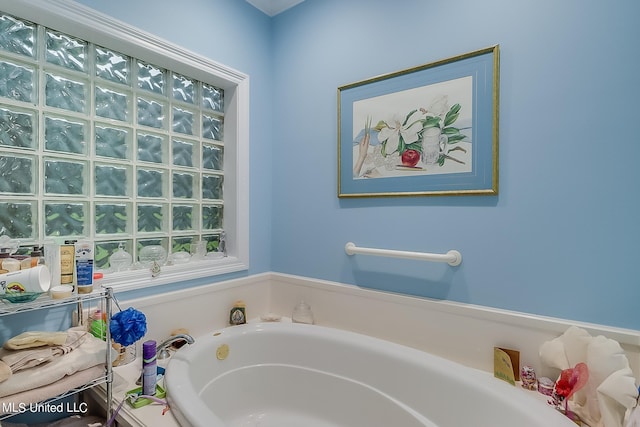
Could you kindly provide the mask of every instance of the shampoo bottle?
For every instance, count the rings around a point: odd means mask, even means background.
[[[148,340],[143,343],[143,355],[142,390],[142,394],[150,396],[155,395],[156,389],[157,372],[156,349],[156,342],[152,340]]]

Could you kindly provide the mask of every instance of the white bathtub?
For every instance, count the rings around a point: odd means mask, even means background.
[[[168,366],[165,380],[171,410],[182,426],[223,427],[536,427],[576,427],[567,418],[551,408],[533,392],[528,392],[496,379],[490,374],[469,368],[424,352],[364,335],[319,326],[285,323],[266,323],[235,326],[197,338],[194,345],[184,347],[173,356]]]

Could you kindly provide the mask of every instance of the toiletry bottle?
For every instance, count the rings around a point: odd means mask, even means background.
[[[51,289],[60,285],[61,275],[60,247],[60,246],[57,242],[47,242],[44,246],[44,255],[45,265],[49,268],[51,275]]]
[[[9,271],[7,272],[12,272],[19,271],[21,265],[19,260],[14,258],[8,257],[7,258],[3,258],[2,263],[2,269]]]
[[[93,274],[94,252],[94,246],[92,242],[86,241],[78,241],[74,244],[75,250],[75,258],[76,276],[77,292],[80,294],[85,294],[93,292]]]
[[[21,259],[20,260],[20,268],[21,270],[25,270],[31,268],[32,266],[32,260],[31,256],[26,256]]]
[[[87,324],[88,330],[91,334],[97,338],[104,340],[106,339],[106,322],[103,318],[103,314],[101,310],[98,309],[93,312],[89,318]]]
[[[233,307],[230,312],[230,316],[229,323],[232,325],[238,325],[246,323],[246,307],[244,302],[240,300],[235,302]]]
[[[37,246],[36,245],[31,253],[31,267],[34,267],[38,265],[45,265],[45,261],[43,252],[43,248]]]
[[[75,292],[75,285],[74,280],[75,276],[74,271],[74,254],[75,250],[74,245],[75,241],[65,241],[64,245],[60,245],[60,275],[61,273],[60,282],[62,284],[68,284],[73,286]]]
[[[9,272],[9,271],[5,269],[2,265],[3,261],[9,257],[9,253],[7,252],[0,252],[0,274],[6,273]]]
[[[105,275],[101,272],[94,272],[93,275],[93,285],[95,289],[101,289],[102,285],[102,280],[104,276]]]
[[[148,340],[143,343],[143,354],[142,391],[142,395],[155,395],[156,389],[157,372],[156,349],[156,342],[152,340]]]
[[[42,250],[39,246],[34,246],[32,251],[31,251],[30,255],[24,258],[20,262],[22,270],[34,267],[45,264]]]

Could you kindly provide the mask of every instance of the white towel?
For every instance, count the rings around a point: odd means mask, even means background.
[[[66,341],[61,345],[57,345],[33,348],[27,348],[23,350],[12,350],[0,349],[0,360],[6,364],[11,368],[12,374],[20,370],[32,368],[41,364],[48,362],[54,358],[59,357],[72,351],[84,342],[89,334],[86,330],[76,327],[68,330],[66,334]]]
[[[26,405],[43,401],[62,394],[72,389],[80,387],[94,380],[101,378],[105,373],[105,369],[103,365],[99,365],[86,369],[69,376],[66,376],[58,381],[44,386],[10,395],[6,396],[0,398],[0,415],[8,408],[19,408],[20,403]]]
[[[4,348],[11,350],[19,350],[29,348],[51,345],[60,345],[64,344],[67,338],[67,332],[52,332],[32,331],[28,331],[11,338],[4,343]]]
[[[640,406],[636,406],[631,412],[629,418],[625,427],[640,427]]]
[[[12,374],[11,367],[4,363],[5,362],[0,361],[0,383],[7,380]]]
[[[50,384],[66,376],[93,366],[105,363],[107,346],[105,342],[99,339],[89,335],[83,343],[73,351],[60,357],[56,358],[50,362],[37,367],[16,372],[7,380],[0,384],[0,397],[2,397]]]

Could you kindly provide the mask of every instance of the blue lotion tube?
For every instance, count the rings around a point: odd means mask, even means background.
[[[93,274],[94,252],[94,243],[87,241],[77,241],[75,244],[75,261],[76,271],[77,291],[82,294],[87,293],[91,293],[93,290]]]
[[[148,340],[143,343],[142,391],[142,394],[151,396],[156,394],[157,369],[156,352],[156,341]]]

